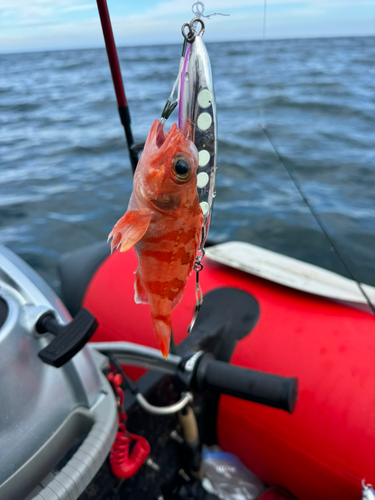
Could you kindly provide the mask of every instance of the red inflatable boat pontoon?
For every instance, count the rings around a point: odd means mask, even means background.
[[[222,287],[233,287],[250,293],[259,304],[260,314],[254,328],[236,344],[230,363],[285,376],[297,376],[299,380],[299,399],[293,415],[278,410],[227,396],[220,397],[217,430],[219,443],[224,450],[234,453],[256,474],[269,484],[279,484],[291,492],[300,500],[358,500],[361,496],[361,480],[375,483],[375,352],[374,317],[368,313],[336,301],[283,286],[216,262],[206,257],[200,277],[203,294]],[[134,270],[138,267],[134,250],[124,253],[116,252],[105,260],[92,279],[82,304],[94,313],[100,324],[93,341],[129,341],[157,347],[148,306],[134,304]],[[194,289],[195,277],[190,276],[182,303],[171,314],[176,344],[186,337],[186,330],[191,320],[195,299]],[[140,373],[132,371],[133,378]]]

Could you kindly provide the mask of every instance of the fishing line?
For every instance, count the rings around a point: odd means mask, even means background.
[[[297,190],[327,240],[343,265],[351,279],[357,284],[359,290],[369,307],[373,315],[375,315],[375,307],[370,300],[368,296],[343,257],[337,246],[328,232],[319,216],[303,191],[302,187],[297,178],[287,167],[272,140],[265,121],[265,110],[262,104],[261,111],[261,115],[264,120],[264,123],[259,123],[259,126],[268,140],[280,163]],[[264,0],[263,19],[263,34],[262,38],[263,56],[263,63],[265,59],[266,26],[267,10],[267,0]],[[264,78],[265,68],[263,64],[263,76]]]
[[[266,36],[266,22],[267,4],[267,0],[264,0],[263,18],[263,33],[262,40],[264,43]]]
[[[214,13],[207,15],[204,14],[205,6],[203,2],[199,1],[193,4],[192,9],[193,14],[198,18],[203,17],[209,19],[214,16],[230,16],[230,14],[216,13]]]
[[[286,166],[281,155],[276,148],[265,125],[259,124],[260,127],[264,133],[281,164],[302,198],[324,235],[339,258],[350,277],[357,285],[362,295],[366,301],[373,315],[375,315],[375,308],[360,283],[355,277],[354,274],[346,262],[334,241],[326,229],[318,214],[304,193],[301,185],[295,176]]]

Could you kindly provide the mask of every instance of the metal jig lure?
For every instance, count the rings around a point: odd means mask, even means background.
[[[213,201],[216,194],[215,189],[215,182],[217,154],[217,129],[216,108],[212,75],[209,57],[202,38],[205,31],[205,24],[199,16],[182,25],[181,30],[184,40],[178,74],[170,95],[161,114],[161,121],[165,122],[178,104],[178,126],[188,140],[192,141],[198,150],[199,162],[197,173],[197,186],[199,203],[204,217],[204,221],[199,249],[194,266],[196,274],[196,305],[194,315],[188,331],[191,331],[203,301],[203,295],[199,283],[199,273],[203,268],[201,261],[204,255],[204,247],[209,229],[213,207]],[[173,102],[174,94],[177,86],[177,100]]]
[[[204,222],[199,250],[194,267],[196,274],[196,305],[194,315],[188,331],[191,331],[203,301],[203,296],[199,283],[199,273],[203,267],[201,260],[204,255],[204,247],[209,229],[213,207],[213,202],[215,195],[215,182],[217,154],[217,129],[216,108],[211,67],[209,57],[202,37],[205,31],[204,22],[199,18],[195,18],[188,24],[186,23],[180,28],[185,39],[184,47],[187,47],[184,57],[181,74],[179,75],[180,87],[179,92],[178,125],[180,129],[188,139],[192,140],[197,148],[199,156],[199,165],[197,173],[197,181],[198,197],[204,218]]]
[[[179,113],[178,126],[185,136],[194,142],[199,154],[199,166],[197,174],[197,184],[199,201],[204,217],[204,224],[200,246],[202,251],[206,241],[211,218],[215,193],[215,182],[217,151],[217,129],[216,108],[212,75],[209,57],[202,37],[205,30],[204,22],[199,18],[195,18],[188,24],[184,24],[182,28],[183,35],[188,44],[181,73],[180,86]],[[199,32],[193,27],[200,24]]]

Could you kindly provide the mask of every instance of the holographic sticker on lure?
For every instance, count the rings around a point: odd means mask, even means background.
[[[208,234],[215,194],[215,182],[217,151],[217,129],[216,108],[212,75],[209,57],[202,38],[205,28],[203,21],[197,17],[188,24],[183,25],[182,32],[188,44],[183,64],[180,83],[179,108],[179,117],[178,126],[184,133],[185,137],[193,141],[198,150],[199,156],[199,167],[197,173],[197,185],[199,202],[204,216],[204,224],[200,246],[202,252]]]

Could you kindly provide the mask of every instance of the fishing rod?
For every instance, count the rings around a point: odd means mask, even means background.
[[[138,152],[144,145],[136,145],[134,142],[131,126],[131,120],[123,83],[119,61],[112,28],[110,17],[106,0],[97,0],[97,4],[109,63],[117,101],[119,114],[121,123],[124,128],[129,154],[130,161],[133,173],[135,171],[138,161]]]

